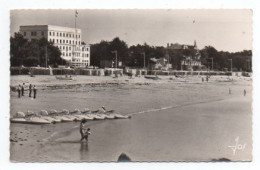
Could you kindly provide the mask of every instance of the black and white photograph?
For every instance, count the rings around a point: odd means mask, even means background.
[[[252,119],[253,115],[252,102],[253,64],[252,60],[253,40],[252,26],[253,11],[249,9],[11,9],[10,14],[10,142],[10,162],[17,162],[249,162],[253,161]]]

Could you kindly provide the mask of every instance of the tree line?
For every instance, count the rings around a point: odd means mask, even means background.
[[[213,61],[213,66],[214,70],[221,70],[219,71],[227,70],[231,70],[231,64],[233,71],[251,71],[252,54],[252,50],[246,50],[239,52],[235,52],[217,51],[214,47],[210,46],[205,46],[202,50],[191,49],[186,49],[170,50],[165,47],[161,46],[151,46],[145,43],[142,45],[139,44],[128,47],[125,41],[121,40],[117,37],[110,41],[101,41],[100,43],[92,44],[91,47],[91,65],[100,67],[100,60],[111,60],[115,61],[115,54],[111,52],[117,50],[117,57],[118,61],[122,61],[123,67],[128,67],[143,68],[144,65],[149,66],[150,58],[164,58],[168,59],[170,64],[172,64],[173,69],[180,70],[181,68],[181,62],[184,58],[184,56],[195,56],[197,51],[201,56],[201,61],[204,66],[210,69],[212,68],[212,59]]]
[[[231,70],[231,61],[232,63],[232,71],[251,71],[252,53],[251,49],[238,52],[217,51],[213,46],[205,46],[202,50],[188,49],[171,50],[161,46],[151,46],[146,43],[128,46],[126,42],[117,37],[110,41],[106,41],[102,40],[100,43],[92,44],[90,51],[90,65],[100,67],[100,61],[104,60],[115,61],[115,53],[112,52],[117,50],[117,60],[123,63],[121,67],[142,68],[145,66],[148,67],[151,61],[150,58],[164,58],[168,59],[170,64],[172,64],[173,69],[180,70],[181,68],[181,62],[184,58],[184,56],[195,56],[195,52],[199,52],[201,56],[201,61],[204,66],[208,68],[212,68],[212,59],[213,61],[213,66],[214,70]],[[59,48],[45,38],[28,41],[19,33],[15,33],[13,37],[10,38],[10,56],[11,66],[19,66],[23,65],[29,67],[38,65],[44,67],[46,66],[46,50],[47,52],[47,64],[53,66],[64,65],[66,62],[60,57],[61,55]]]

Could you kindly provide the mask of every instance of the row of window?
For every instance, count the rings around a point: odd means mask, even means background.
[[[89,64],[87,63],[73,63],[71,64],[75,67],[82,67],[89,66]]]
[[[62,53],[63,56],[67,56],[71,57],[72,55],[72,53],[69,53],[65,52],[67,53],[63,52]],[[86,54],[82,53],[82,57],[89,57],[89,54]],[[75,53],[74,52],[75,56],[80,57],[80,53]]]
[[[80,34],[75,34],[77,35],[68,33],[53,32],[49,32],[49,36],[53,36],[57,35],[56,36],[64,37],[75,38],[73,37],[77,38],[80,38]]]
[[[80,41],[76,41],[72,40],[73,41],[69,40],[63,40],[59,39],[61,40],[57,39],[56,38],[56,42],[55,39],[50,39],[49,41],[54,43],[58,43],[63,44],[61,43],[66,44],[79,45],[81,44]]]
[[[37,32],[35,31],[30,32],[31,34],[31,36],[37,36]],[[23,32],[23,36],[27,36],[27,32]],[[40,35],[44,36],[44,32],[42,30]]]
[[[57,47],[61,50],[64,50],[69,51],[67,50],[72,50],[72,47],[70,46],[59,46]],[[82,47],[81,50],[84,51],[89,51],[89,48],[85,47]],[[76,51],[79,51],[79,49],[77,46]]]

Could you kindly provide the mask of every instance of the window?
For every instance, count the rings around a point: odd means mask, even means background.
[[[51,32],[49,32],[50,37],[51,36]]]
[[[66,45],[66,50],[68,50],[68,47]]]
[[[53,32],[53,36],[55,36],[55,32]]]
[[[66,34],[66,37],[68,37],[68,34]]]
[[[66,43],[68,43],[68,40],[66,40]]]
[[[26,36],[26,32],[24,32],[24,36]]]
[[[65,43],[65,40],[63,40],[63,43]]]
[[[65,37],[65,33],[63,33],[63,37]]]
[[[58,39],[56,41],[58,44]]]
[[[80,41],[78,42],[79,44],[80,46]]]
[[[76,43],[77,45],[77,40]]]
[[[71,34],[69,34],[69,37],[71,37]]]
[[[80,34],[79,37],[80,39]]]
[[[71,47],[69,47],[69,50],[71,50]]]
[[[31,36],[37,36],[37,32],[31,32]]]
[[[62,40],[60,40],[60,43],[62,43]]]
[[[60,33],[60,36],[62,36],[62,33]]]
[[[63,46],[63,51],[65,48],[65,46]]]
[[[68,56],[68,53],[66,53],[66,56]]]
[[[57,36],[59,36],[58,32],[57,31]]]
[[[72,41],[73,43],[74,45],[74,41]]]
[[[41,35],[44,36],[44,32],[42,30]]]
[[[89,49],[90,48],[86,48],[88,52]]]
[[[71,44],[71,40],[70,39],[69,44]]]
[[[69,56],[71,56],[71,53],[69,53]]]
[[[87,58],[89,55],[90,54],[87,54]]]

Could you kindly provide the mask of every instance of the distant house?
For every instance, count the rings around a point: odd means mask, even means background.
[[[167,70],[172,68],[172,65],[167,62],[169,61],[165,58],[161,58],[157,59],[155,58],[151,58],[150,61],[150,68],[153,70]]]
[[[167,44],[167,49],[170,50],[191,50],[193,51],[191,55],[185,55],[183,54],[182,58],[183,58],[181,62],[181,70],[198,70],[202,68],[204,66],[201,63],[201,55],[197,47],[196,42],[197,41],[194,41],[194,45],[184,45],[176,43],[174,44]]]
[[[103,68],[116,68],[116,65],[114,61],[112,60],[100,60],[100,67]],[[122,67],[122,61],[118,61],[117,64],[118,69],[120,67]]]

